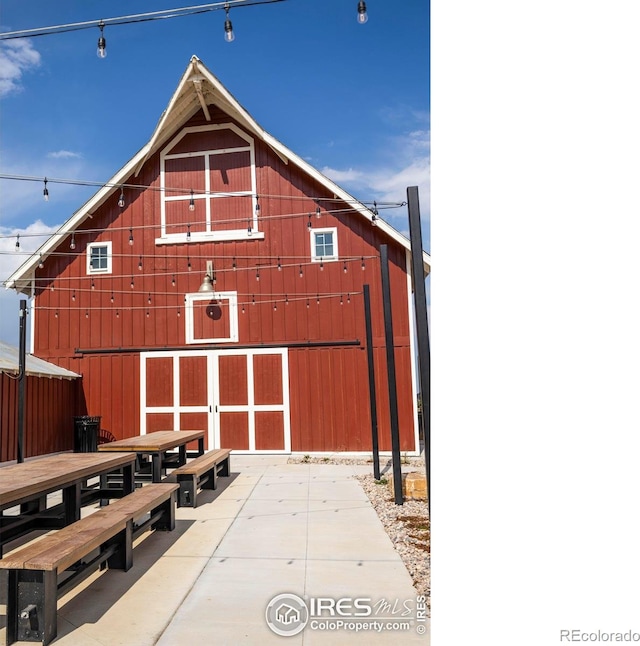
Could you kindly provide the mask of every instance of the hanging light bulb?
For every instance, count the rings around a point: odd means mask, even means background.
[[[302,278],[303,276],[303,271],[301,263],[299,266],[299,277]]]
[[[15,246],[15,250],[16,252],[20,251],[20,241],[19,243],[20,236],[21,235],[17,234]]]
[[[104,24],[102,20],[99,24],[100,32],[100,36],[98,40],[97,51],[97,56],[102,59],[106,58],[107,54],[106,49],[106,40],[103,33],[104,29]]]
[[[151,294],[149,292],[148,297],[148,304],[151,304],[152,300],[151,298]]]
[[[277,267],[278,271],[282,271],[282,267],[279,256],[278,258],[278,263]]]
[[[364,257],[362,257],[361,260],[361,268],[364,272],[365,268],[365,264]]]
[[[130,228],[130,233],[128,242],[130,246],[133,246],[134,242],[132,230],[132,228]]]
[[[91,289],[94,290],[95,288],[95,283],[93,278],[92,277],[91,285]]]
[[[111,303],[114,303],[114,294],[112,291],[111,297],[110,299]]]
[[[347,302],[349,305],[351,301],[350,296],[350,292],[347,297]]]
[[[125,202],[123,188],[121,188],[121,192],[118,201],[118,205],[120,209],[124,208],[125,204]]]
[[[180,308],[178,308],[177,313],[177,317],[180,318],[181,316],[181,312]]]
[[[228,2],[225,6],[226,19],[224,24],[225,36],[225,42],[232,42],[235,38],[233,31],[232,23],[229,18],[229,7]]]
[[[176,285],[175,274],[172,277],[172,286],[175,286]]]
[[[359,24],[363,24],[367,22],[368,18],[367,13],[366,4],[363,0],[359,0],[358,5],[357,12],[358,10],[358,15],[357,20]]]
[[[190,197],[189,208],[190,211],[194,211],[195,210],[194,193],[193,189],[191,189]]]
[[[116,317],[119,318],[119,310],[116,310]]]
[[[311,214],[309,212],[308,217],[308,222],[307,226],[310,231],[312,228],[311,218]]]
[[[259,283],[260,277],[259,268],[257,268],[256,271],[256,281],[258,281]]]
[[[73,250],[76,248],[75,238],[75,234],[72,234],[70,245],[70,249]]]
[[[186,238],[187,242],[190,242],[191,240],[190,224],[188,224],[187,227],[187,234]],[[191,210],[191,207],[190,208]]]
[[[45,202],[48,202],[49,200],[49,192],[47,186],[47,179],[45,176],[44,181],[43,197]]]
[[[233,257],[232,267],[233,271],[236,271],[237,267],[236,263],[236,259],[237,258]]]
[[[242,303],[242,307],[241,312],[243,315],[245,312],[245,308],[244,303]]]
[[[285,295],[285,304],[288,305],[289,303],[288,295]]]
[[[255,295],[252,295],[252,305],[254,305],[254,307],[256,303],[255,299]]]
[[[140,256],[139,259],[138,269],[141,271],[143,267],[142,260],[142,256]]]
[[[191,261],[190,263],[190,258],[188,255],[188,266],[187,264],[188,271],[191,271],[192,270]]]
[[[348,270],[346,261],[344,261],[343,266],[343,272],[346,273],[347,273]]]
[[[317,294],[317,298],[316,300],[318,306],[320,303],[319,294]]]
[[[134,279],[132,275],[130,285],[131,289],[135,288],[134,287]]]
[[[343,303],[343,297],[341,294],[340,299],[340,304],[342,307]]]
[[[374,206],[373,213],[371,221],[372,226],[377,226],[378,214],[377,205],[375,201],[374,202]]]
[[[316,209],[316,217],[318,220],[321,216],[321,211],[319,206],[317,206]]]
[[[258,217],[260,216],[261,208],[259,202],[259,196],[256,196],[255,214],[257,218]]]
[[[320,260],[320,265],[319,267],[320,271],[323,271],[324,267],[323,260],[322,256]]]
[[[76,297],[75,289],[72,294],[72,301],[74,301],[75,303]]]
[[[39,259],[39,266],[38,264],[39,269],[43,269],[44,268],[44,264],[41,252],[40,254]]]
[[[273,310],[276,311],[277,311],[277,304],[274,300]]]

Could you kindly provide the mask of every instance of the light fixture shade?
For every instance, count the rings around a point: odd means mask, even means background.
[[[209,274],[205,274],[205,276],[201,285],[199,288],[199,292],[213,292],[214,290],[212,280]]]

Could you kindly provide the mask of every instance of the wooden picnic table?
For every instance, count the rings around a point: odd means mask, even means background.
[[[135,456],[128,452],[105,453],[67,453],[53,454],[0,468],[0,524],[2,531],[0,541],[0,556],[2,556],[2,545],[35,529],[56,529],[70,524],[80,519],[81,507],[99,499],[118,498],[132,492],[134,488],[134,472]],[[103,475],[122,470],[122,486],[118,488],[103,489],[84,486],[89,479]],[[47,494],[62,491],[62,503],[48,507]],[[20,506],[19,514],[4,515],[4,510]]]
[[[152,470],[151,474],[153,483],[162,481],[163,471],[167,465],[180,467],[186,463],[187,455],[186,447],[189,442],[197,440],[198,444],[197,455],[203,455],[205,430],[179,431],[158,431],[134,437],[103,444],[98,447],[98,452],[126,451],[135,452],[138,457],[151,456],[152,462]],[[167,452],[178,447],[177,460],[167,460]]]

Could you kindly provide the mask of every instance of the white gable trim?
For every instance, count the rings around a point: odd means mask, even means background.
[[[336,197],[349,203],[353,209],[370,222],[373,215],[372,211],[264,130],[259,125],[221,83],[202,63],[194,54],[169,104],[163,113],[148,143],[89,200],[21,266],[5,281],[5,287],[25,291],[40,260],[40,255],[45,259],[67,236],[69,231],[73,231],[119,187],[129,175],[138,173],[147,159],[168,139],[171,133],[165,132],[165,127],[171,125],[170,118],[176,110],[176,106],[186,87],[194,79],[208,81],[215,95],[216,104],[244,127],[271,147],[281,159],[292,162],[329,191]],[[411,246],[409,240],[386,222],[379,220],[377,226],[382,232],[405,248],[410,250]],[[180,115],[180,121],[183,125],[200,107],[200,101],[196,100],[191,108]],[[431,270],[431,260],[430,255],[423,251],[423,263],[426,274]]]

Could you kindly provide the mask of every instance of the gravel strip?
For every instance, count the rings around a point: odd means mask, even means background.
[[[372,475],[358,475],[354,477],[361,485],[378,515],[386,532],[404,563],[413,581],[417,594],[426,595],[430,615],[430,526],[426,501],[406,499],[403,505],[395,505],[394,497],[387,483],[387,474],[392,473],[390,460],[385,464],[382,458],[380,466],[383,473],[380,481],[376,481]],[[371,460],[354,458],[322,458],[305,456],[289,458],[289,463],[336,464],[372,464]],[[402,458],[402,472],[416,471],[424,473],[424,458]]]

